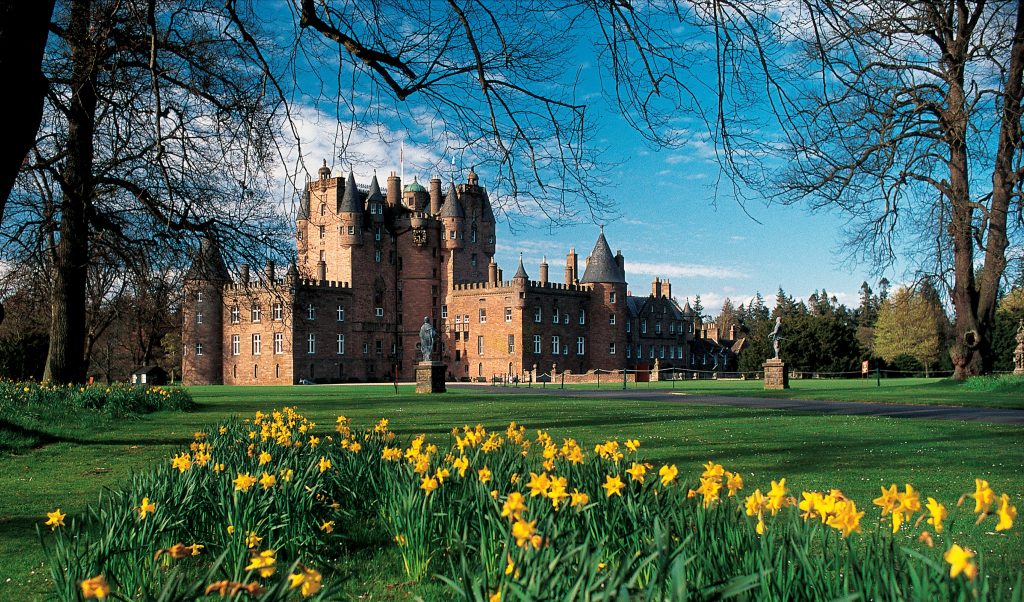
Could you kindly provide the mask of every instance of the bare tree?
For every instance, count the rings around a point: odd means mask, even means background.
[[[1021,126],[1024,60],[1024,14],[1018,1],[950,0],[809,0],[777,9],[771,2],[709,1],[702,17],[712,26],[719,53],[718,93],[723,105],[719,143],[733,176],[756,187],[773,186],[779,200],[847,214],[856,258],[867,258],[884,267],[906,251],[920,270],[940,276],[954,307],[956,338],[950,352],[958,379],[991,369],[991,330],[1010,234],[1022,226]],[[747,110],[751,102],[768,111],[766,120]],[[980,280],[975,280],[975,265],[983,264]],[[743,112],[747,119],[731,118]]]

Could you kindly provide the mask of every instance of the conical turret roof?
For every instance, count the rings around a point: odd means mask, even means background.
[[[585,269],[581,283],[618,283],[625,284],[625,279],[615,260],[603,232],[602,228]]]
[[[494,223],[496,222],[495,218],[488,195],[484,193],[481,203],[481,220],[486,223]]]
[[[513,277],[513,279],[520,279],[529,280],[528,274],[526,272],[521,254],[520,257],[517,271]]]
[[[465,218],[465,213],[461,205],[458,201],[456,194],[456,188],[454,182],[452,182],[445,200],[438,215],[443,218],[447,217],[452,218]]]
[[[688,299],[687,299],[682,309],[682,314],[687,316],[692,315],[695,313],[690,304]]]
[[[343,195],[337,210],[340,213],[360,213],[362,209],[353,173],[351,170],[346,179]]]
[[[184,277],[187,279],[213,281],[227,281],[231,280],[222,255],[215,240],[207,235],[200,240],[200,247],[193,261],[192,265]]]
[[[375,172],[371,181],[367,198],[367,204],[375,202],[384,202],[385,198],[381,192],[376,174]]]
[[[297,220],[309,220],[310,200],[310,195],[308,186],[308,182],[300,196],[300,199],[297,214]]]

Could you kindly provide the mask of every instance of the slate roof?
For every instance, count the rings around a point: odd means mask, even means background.
[[[520,256],[519,263],[517,271],[513,277],[513,279],[517,279],[521,278],[523,279],[530,280],[527,274],[523,263],[522,256]]]
[[[345,186],[342,196],[338,204],[337,213],[361,213],[363,208],[360,198],[360,194],[356,185],[353,172],[350,171],[346,179]]]
[[[309,194],[308,183],[307,186],[303,191],[300,197],[297,219],[309,219],[310,193]]]
[[[376,173],[375,173],[371,181],[366,201],[368,205],[373,202],[384,202],[385,198],[381,192],[377,178]]]
[[[579,282],[586,283],[625,283],[624,275],[615,260],[602,230],[597,240],[582,278]]]
[[[481,220],[486,223],[494,223],[496,222],[492,207],[486,192],[483,196],[481,205]]]
[[[215,281],[230,281],[231,279],[217,244],[212,238],[205,237],[200,240],[200,248],[193,261],[192,265],[186,273],[185,278],[189,279]]]
[[[439,216],[443,218],[445,217],[454,218],[465,218],[465,213],[456,196],[456,188],[454,182],[452,182],[445,200],[440,210]]]

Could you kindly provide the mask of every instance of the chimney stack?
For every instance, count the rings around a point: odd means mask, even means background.
[[[499,276],[498,277],[499,270],[497,265],[492,257],[488,265],[488,284],[492,286],[496,286],[498,282]]]
[[[662,298],[662,284],[659,277],[656,276],[652,284],[652,294],[656,300]]]
[[[665,296],[670,299],[672,299],[671,286],[670,280],[666,279],[663,284],[664,286]]]
[[[578,257],[575,251],[574,247],[572,247],[567,255],[565,271],[565,285],[577,284]]]
[[[542,286],[546,286],[548,282],[549,274],[549,265],[546,260],[546,255],[540,264],[539,269],[539,281]]]
[[[249,285],[249,265],[244,263],[240,265],[240,280],[243,285]]]
[[[441,183],[441,180],[436,176],[429,181],[429,198],[430,196],[429,211],[429,215],[436,215],[440,213],[441,206],[443,202]]]
[[[268,283],[273,284],[275,280],[275,271],[276,267],[274,261],[268,259],[266,263],[265,270],[265,275]]]
[[[326,274],[327,268],[325,260],[320,260],[317,265],[317,274],[318,280],[322,282],[326,280]]]

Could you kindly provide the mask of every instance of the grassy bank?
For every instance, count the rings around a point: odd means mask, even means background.
[[[591,446],[608,438],[639,438],[649,459],[677,464],[682,472],[697,472],[709,458],[741,471],[750,488],[766,489],[773,478],[785,477],[792,488],[815,489],[841,488],[876,520],[878,512],[870,503],[884,485],[910,482],[921,492],[950,504],[973,487],[974,478],[985,478],[1020,504],[1024,469],[1023,431],[1022,427],[862,417],[804,416],[764,410],[678,406],[631,401],[558,400],[514,395],[475,395],[471,390],[430,397],[415,396],[407,386],[397,396],[390,387],[208,387],[189,390],[200,407],[192,413],[164,412],[104,424],[102,428],[85,423],[65,427],[46,445],[0,458],[0,487],[10,495],[0,497],[0,600],[38,599],[47,589],[35,529],[56,506],[71,514],[79,512],[105,487],[125,482],[130,473],[157,461],[167,462],[172,452],[188,445],[193,432],[235,416],[290,404],[329,432],[339,413],[365,425],[387,416],[399,434],[427,433],[440,438],[454,425],[481,423],[500,430],[512,419],[532,428],[547,428],[554,438],[574,437]],[[438,589],[410,590],[393,550],[357,550],[342,562],[341,571],[351,576],[347,587],[352,594],[373,593],[376,599],[403,599],[412,593],[430,594]],[[984,527],[958,523],[953,537],[985,554],[989,570],[1016,570],[1024,559],[1024,540],[1018,527],[1006,534],[987,534]]]

